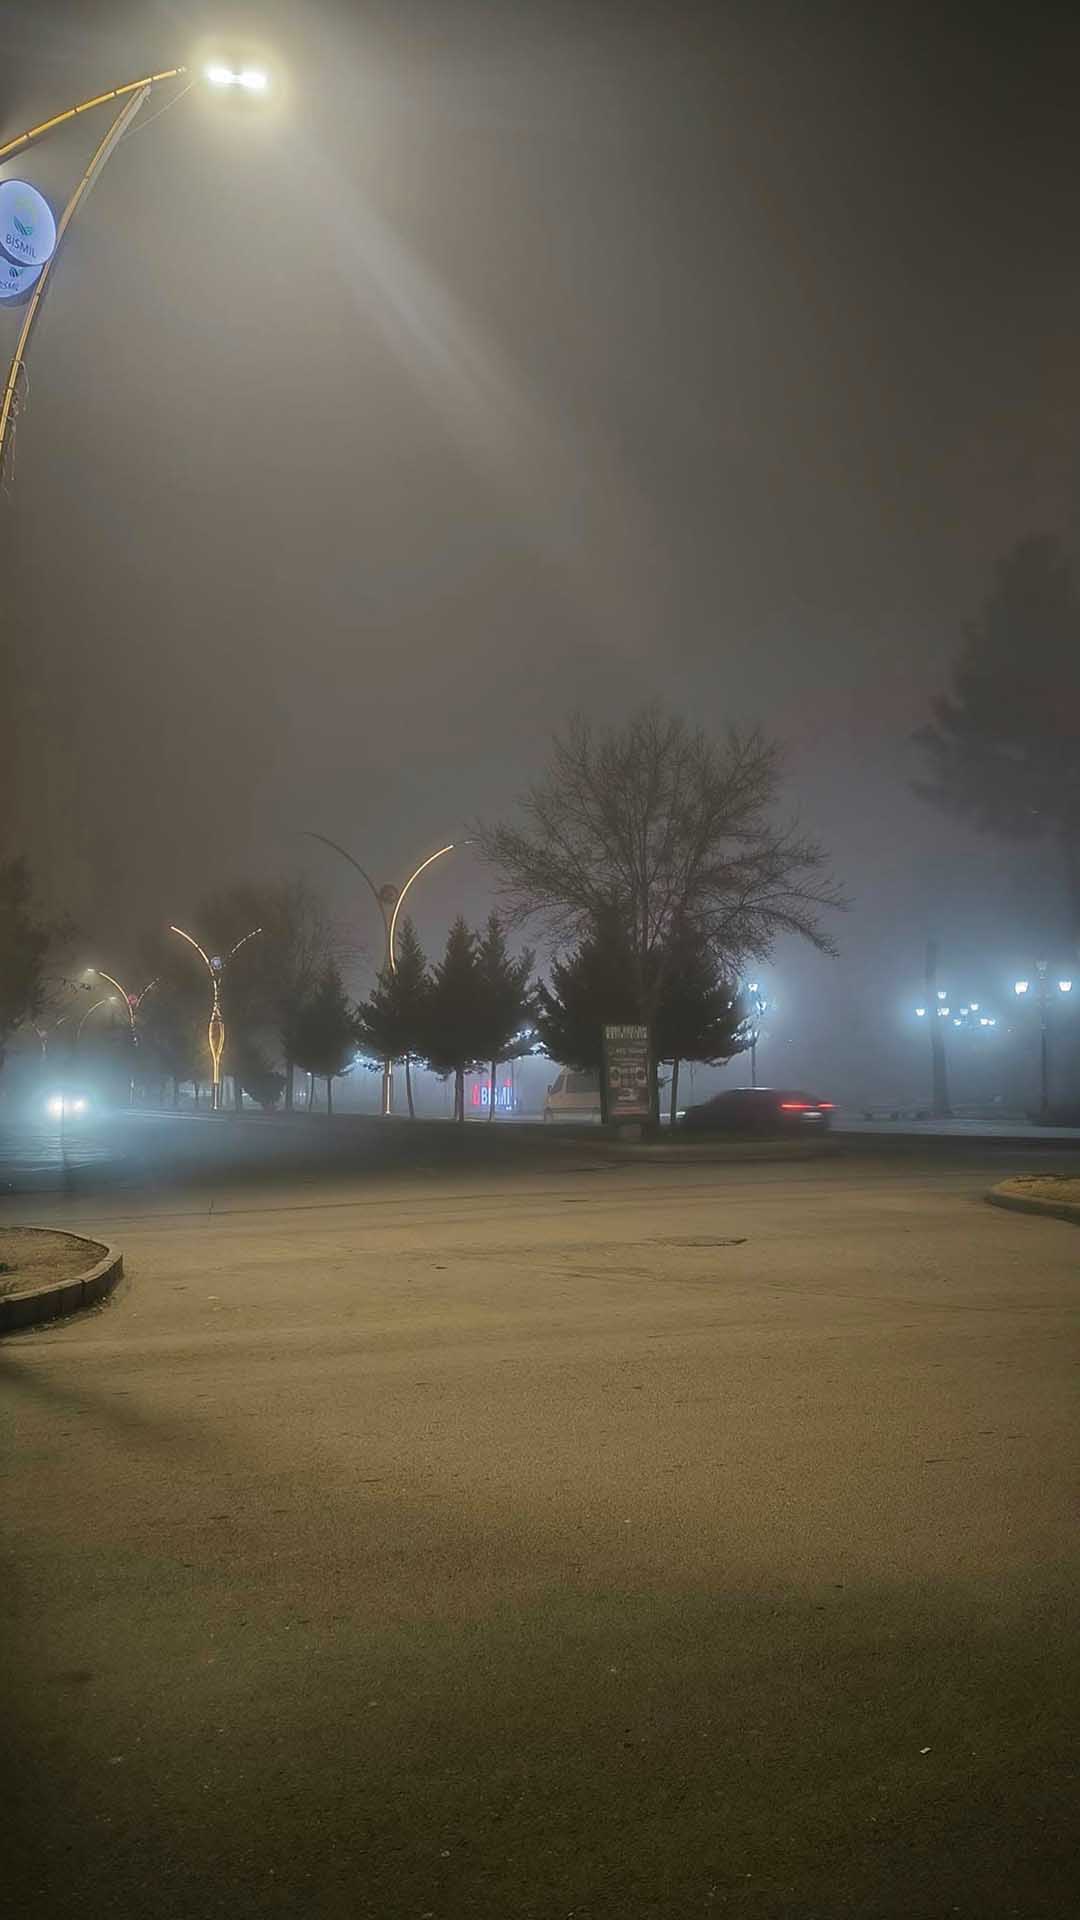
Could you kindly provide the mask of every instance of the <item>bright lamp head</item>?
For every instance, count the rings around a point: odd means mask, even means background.
[[[1014,991],[1016,995],[1021,996],[1028,992],[1030,983],[1027,979],[1014,981]]]
[[[221,88],[239,87],[248,92],[264,92],[269,84],[269,77],[263,69],[247,68],[236,70],[221,63],[212,63],[205,68],[205,77],[211,85]]]
[[[1058,981],[1058,988],[1061,993],[1070,993],[1073,985],[1072,978],[1062,979]]]

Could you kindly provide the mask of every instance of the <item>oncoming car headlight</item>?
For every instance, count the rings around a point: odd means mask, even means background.
[[[46,1109],[50,1116],[61,1119],[68,1115],[84,1114],[87,1110],[88,1102],[84,1096],[57,1093],[46,1099]]]

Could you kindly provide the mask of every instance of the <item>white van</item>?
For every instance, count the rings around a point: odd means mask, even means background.
[[[601,1116],[600,1082],[596,1074],[563,1069],[547,1090],[542,1119],[547,1123],[565,1119],[599,1121]]]

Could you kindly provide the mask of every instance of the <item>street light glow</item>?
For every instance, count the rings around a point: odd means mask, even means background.
[[[1028,992],[1030,983],[1026,978],[1022,980],[1017,980],[1014,984],[1014,992],[1019,996],[1026,994]]]
[[[939,1017],[948,1017],[950,1010],[947,1004],[939,1007],[937,1010]]]
[[[1061,993],[1069,993],[1072,989],[1073,983],[1071,979],[1062,979],[1058,981],[1058,988]]]
[[[926,1013],[926,1008],[923,1006],[917,1006],[915,1010],[916,1017],[923,1018]]]
[[[239,87],[252,92],[264,92],[269,85],[269,77],[263,69],[248,68],[238,71],[219,63],[214,63],[205,68],[205,76],[211,85],[222,88]]]

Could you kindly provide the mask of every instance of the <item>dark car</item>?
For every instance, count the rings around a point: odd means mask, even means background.
[[[834,1105],[811,1098],[804,1092],[766,1088],[741,1088],[722,1092],[710,1100],[687,1109],[679,1122],[684,1129],[696,1131],[727,1131],[745,1133],[816,1133],[829,1129]]]

